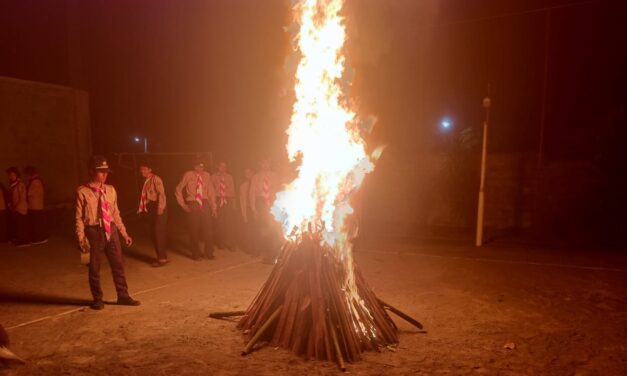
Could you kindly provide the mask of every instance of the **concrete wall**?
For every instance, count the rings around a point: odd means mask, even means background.
[[[30,163],[39,169],[47,189],[46,204],[50,206],[72,202],[76,186],[86,178],[86,166],[91,150],[89,100],[86,92],[66,87],[4,77],[0,77],[0,167],[3,171],[10,166],[15,166],[21,169]],[[6,182],[4,175],[0,181]]]

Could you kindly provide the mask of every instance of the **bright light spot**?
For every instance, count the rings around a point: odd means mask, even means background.
[[[134,137],[134,141],[137,143],[138,143],[142,140],[138,137]]]
[[[440,126],[443,131],[447,131],[451,129],[453,125],[453,123],[450,119],[446,118],[444,119],[442,119],[440,123]]]

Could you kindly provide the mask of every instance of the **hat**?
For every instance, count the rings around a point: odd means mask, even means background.
[[[89,164],[89,168],[92,170],[101,171],[113,172],[112,171],[109,167],[107,160],[104,156],[99,155],[95,155],[90,158]]]

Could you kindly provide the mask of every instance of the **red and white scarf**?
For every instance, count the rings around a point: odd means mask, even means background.
[[[143,185],[142,192],[140,198],[139,207],[138,212],[141,213],[147,212],[148,195],[148,188],[153,179],[154,175],[151,174],[145,181]]]
[[[111,234],[112,234],[111,223],[110,205],[106,198],[106,194],[105,190],[103,185],[103,187],[90,187],[95,193],[99,194],[99,203],[101,211],[101,224],[104,229],[107,241],[110,240]]]

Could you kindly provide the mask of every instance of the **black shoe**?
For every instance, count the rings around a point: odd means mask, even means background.
[[[94,300],[90,306],[91,309],[96,310],[101,310],[104,308],[104,304],[102,300]]]
[[[136,306],[140,305],[140,301],[135,300],[129,296],[124,296],[126,297],[118,297],[117,304],[117,305]]]

